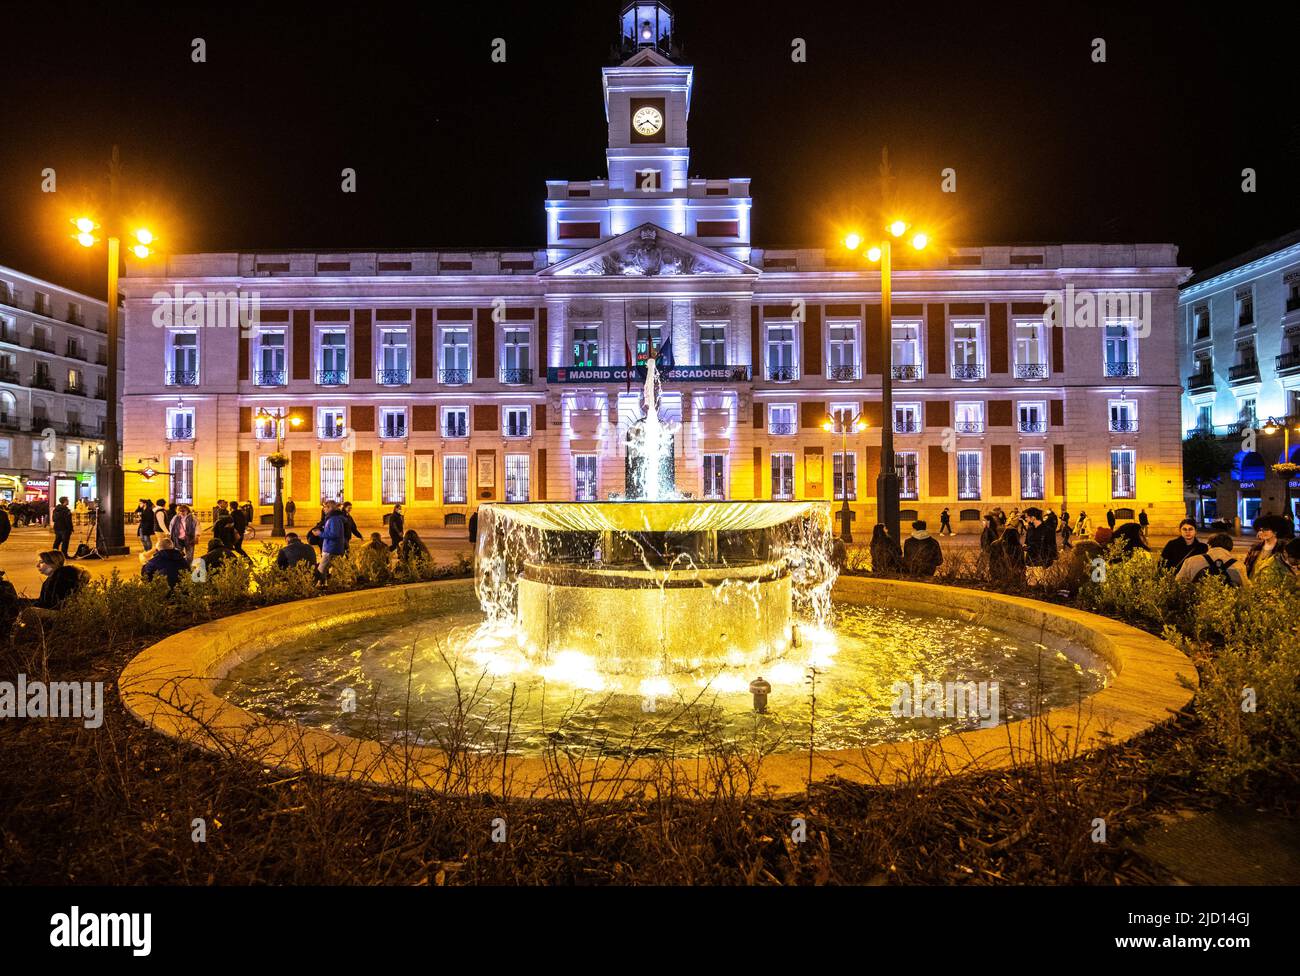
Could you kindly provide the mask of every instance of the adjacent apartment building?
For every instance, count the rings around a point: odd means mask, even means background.
[[[642,409],[635,365],[654,355],[668,362],[663,412],[673,426],[676,488],[697,499],[849,499],[859,531],[874,522],[881,424],[893,424],[905,519],[950,509],[957,528],[977,531],[982,511],[1047,504],[1093,515],[1146,509],[1154,525],[1171,529],[1183,512],[1177,336],[1178,285],[1188,276],[1171,244],[1108,244],[936,247],[896,262],[891,322],[883,323],[879,270],[846,249],[765,249],[750,241],[750,180],[691,177],[688,127],[695,72],[674,57],[671,13],[665,5],[639,3],[623,14],[623,60],[600,74],[608,126],[607,179],[547,183],[544,246],[493,250],[243,252],[173,255],[127,265],[126,298],[125,458],[156,455],[172,496],[206,508],[219,497],[250,499],[265,516],[275,496],[271,454],[284,449],[287,495],[311,512],[322,498],[350,498],[365,519],[400,501],[418,524],[459,522],[480,502],[595,500],[627,490],[627,431]],[[254,329],[212,320],[222,307],[257,310]],[[895,383],[892,416],[881,414],[880,384],[886,368]],[[846,437],[822,429],[829,418],[851,428],[856,417],[868,426]],[[881,332],[888,327],[891,352],[886,364]]]
[[[1188,505],[1206,521],[1221,518],[1248,526],[1260,513],[1282,513],[1287,489],[1286,480],[1271,469],[1289,448],[1292,463],[1300,459],[1300,436],[1294,429],[1300,422],[1300,230],[1195,273],[1182,287],[1179,306],[1182,365],[1187,384],[1183,402],[1183,424],[1187,436],[1208,435],[1225,440],[1233,455],[1231,467],[1214,481],[1192,487]],[[1300,498],[1300,479],[1291,478],[1290,496]]]
[[[106,407],[107,329],[106,303],[7,267],[0,267],[0,499],[13,502],[48,501],[53,483],[53,496],[89,500],[97,497],[95,465],[103,446],[103,430]]]

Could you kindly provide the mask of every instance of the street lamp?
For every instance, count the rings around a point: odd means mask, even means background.
[[[288,464],[288,458],[283,454],[284,426],[287,418],[290,425],[296,427],[302,423],[301,416],[290,416],[283,407],[272,411],[262,407],[256,415],[259,420],[274,423],[276,434],[276,451],[268,460],[275,472],[275,495],[273,513],[272,537],[281,538],[285,537],[282,469]]]
[[[896,219],[888,225],[888,233],[866,251],[866,257],[871,263],[880,262],[881,279],[882,323],[881,334],[882,362],[881,410],[882,424],[880,473],[877,482],[877,519],[893,539],[901,543],[898,475],[896,470],[893,444],[892,369],[892,238],[901,238],[912,228],[903,219]],[[923,250],[929,243],[929,237],[924,231],[913,231],[910,241],[913,250]],[[857,251],[863,243],[863,236],[856,232],[847,235],[843,243],[849,251]]]
[[[113,146],[110,164],[110,184],[108,212],[105,218],[107,247],[107,355],[105,392],[106,410],[104,430],[105,445],[96,463],[98,496],[97,547],[103,555],[124,555],[130,552],[125,543],[123,498],[124,494],[123,470],[121,465],[117,414],[119,397],[118,368],[120,360],[119,343],[118,281],[121,257],[120,252],[121,233],[118,209],[118,193],[120,166],[118,147]],[[91,248],[100,241],[95,232],[101,229],[101,223],[84,214],[71,220],[75,230],[72,236],[82,247]],[[131,252],[139,259],[149,258],[155,238],[153,232],[143,227],[135,227],[129,234]]]
[[[1289,522],[1294,526],[1294,516],[1290,496],[1290,478],[1300,467],[1291,462],[1289,443],[1289,435],[1292,429],[1290,425],[1291,418],[1285,417],[1280,420],[1270,416],[1260,430],[1264,433],[1273,435],[1280,429],[1284,436],[1284,449],[1282,462],[1272,465],[1272,470],[1283,478],[1284,500],[1284,513]],[[1295,429],[1300,432],[1300,426]]]
[[[828,433],[841,433],[842,439],[841,467],[843,500],[841,511],[842,528],[841,539],[846,542],[852,542],[851,520],[852,516],[849,502],[847,448],[847,436],[851,429],[855,433],[866,430],[867,426],[862,413],[855,414],[851,419],[847,418],[847,412],[839,412],[828,417],[821,427]],[[856,496],[856,467],[855,465],[854,478]]]

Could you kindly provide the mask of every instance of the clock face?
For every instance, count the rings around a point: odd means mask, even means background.
[[[644,136],[650,136],[658,133],[663,124],[662,114],[654,107],[645,106],[638,110],[633,117],[633,126],[637,132]]]

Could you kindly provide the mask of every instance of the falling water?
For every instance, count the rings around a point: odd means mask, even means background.
[[[628,450],[640,459],[634,471],[636,494],[640,500],[651,501],[671,500],[679,496],[669,485],[664,484],[663,472],[666,464],[671,463],[672,425],[665,423],[660,415],[660,383],[654,358],[649,358],[646,364],[646,376],[643,392],[645,415],[629,432]]]

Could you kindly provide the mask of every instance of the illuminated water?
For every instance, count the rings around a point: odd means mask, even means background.
[[[834,633],[806,631],[800,645],[756,667],[751,661],[736,669],[710,661],[694,673],[650,679],[601,674],[581,654],[560,655],[545,666],[533,664],[506,640],[497,645],[477,634],[482,614],[405,621],[397,625],[363,624],[331,630],[325,648],[317,638],[273,649],[231,672],[217,692],[254,713],[360,737],[409,740],[445,747],[454,741],[485,750],[501,750],[508,736],[510,753],[537,755],[552,745],[576,752],[697,754],[726,743],[776,751],[807,748],[811,729],[816,748],[846,748],[888,741],[933,736],[976,726],[979,718],[895,717],[896,681],[998,682],[999,719],[1012,721],[1047,707],[1073,705],[1105,685],[1105,667],[1082,648],[1015,640],[967,622],[842,603],[835,608]],[[774,686],[766,714],[755,714],[747,687],[758,671]]]

